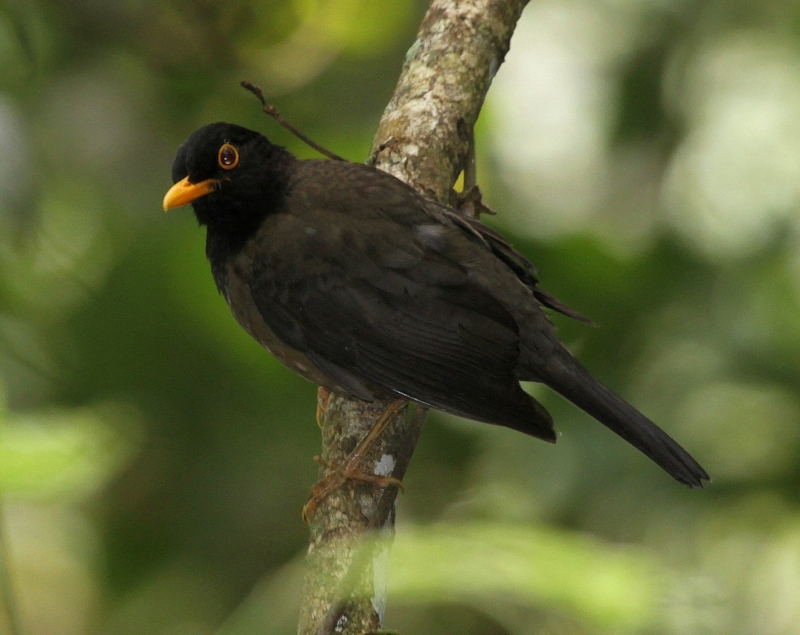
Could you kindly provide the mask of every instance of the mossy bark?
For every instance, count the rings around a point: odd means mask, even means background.
[[[418,36],[408,53],[395,92],[385,111],[375,135],[370,163],[407,182],[430,199],[448,202],[452,186],[469,154],[471,132],[492,80],[509,48],[511,35],[527,0],[433,0],[421,25]],[[393,534],[397,487],[380,488],[364,483],[348,483],[320,504],[311,520],[308,565],[298,630],[299,635],[323,633],[363,634],[377,632],[381,627],[386,600],[387,560]],[[341,463],[370,429],[389,403],[362,403],[331,395],[322,423],[322,457],[326,463]],[[419,436],[424,415],[422,407],[397,415],[363,464],[365,469],[402,479]]]

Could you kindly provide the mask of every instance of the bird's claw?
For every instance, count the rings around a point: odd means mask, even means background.
[[[318,389],[316,416],[316,421],[319,428],[322,429],[322,419],[328,411],[330,395],[330,391],[323,386],[319,386]]]
[[[358,465],[333,466],[327,461],[317,454],[313,459],[322,466],[329,470],[328,474],[324,477],[311,488],[309,498],[302,511],[302,517],[305,523],[309,524],[318,505],[340,488],[349,480],[369,483],[382,489],[392,486],[396,487],[402,492],[404,488],[401,481],[395,477],[364,472]]]

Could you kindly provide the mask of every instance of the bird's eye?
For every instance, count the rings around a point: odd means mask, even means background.
[[[218,153],[218,164],[224,169],[229,170],[235,168],[239,162],[239,154],[237,149],[233,145],[226,143],[221,146]]]

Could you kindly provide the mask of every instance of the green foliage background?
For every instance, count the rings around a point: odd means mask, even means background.
[[[800,362],[800,5],[790,0],[531,0],[478,123],[479,179],[496,224],[539,266],[545,288],[601,325],[597,330],[555,317],[564,338],[590,369],[680,440],[715,478],[706,491],[685,491],[642,456],[558,397],[532,386],[555,417],[561,437],[554,447],[506,430],[431,414],[406,480],[392,561],[386,626],[406,633],[519,634],[649,633],[653,634],[800,634],[800,402],[797,397]],[[0,373],[5,401],[0,418],[0,487],[3,497],[3,535],[20,622],[26,634],[293,633],[307,532],[299,513],[316,473],[315,388],[282,368],[239,328],[216,292],[204,256],[204,237],[190,212],[161,213],[173,152],[188,134],[204,123],[223,119],[258,129],[303,157],[313,153],[270,121],[237,82],[245,78],[263,87],[271,102],[310,137],[351,160],[362,161],[426,6],[420,0],[202,0],[32,0],[0,3]]]

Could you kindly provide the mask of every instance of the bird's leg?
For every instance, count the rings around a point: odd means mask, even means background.
[[[319,428],[322,429],[322,417],[327,413],[330,396],[330,391],[322,386],[318,386],[318,392],[316,414],[316,421]]]
[[[341,465],[331,467],[323,458],[316,456],[315,460],[330,470],[327,475],[312,487],[308,501],[304,507],[302,514],[304,521],[308,524],[318,505],[348,480],[355,480],[371,483],[380,488],[396,486],[402,490],[402,484],[398,479],[369,472],[362,471],[361,463],[389,424],[407,407],[407,402],[400,400],[394,400],[387,407],[366,435]]]

